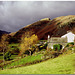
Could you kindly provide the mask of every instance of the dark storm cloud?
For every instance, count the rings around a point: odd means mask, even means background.
[[[22,28],[27,25],[37,21],[44,18],[48,18],[47,17],[52,19],[56,17],[70,15],[75,15],[75,7],[74,9],[75,5],[75,2],[69,1],[65,2],[67,1],[61,1],[63,2],[59,1],[60,2],[56,1],[51,2],[53,1],[25,1],[23,2],[19,1],[21,2],[14,1],[16,2],[11,1],[13,2],[7,2],[3,1],[5,2],[0,2],[0,30],[4,30],[12,32],[16,31]]]

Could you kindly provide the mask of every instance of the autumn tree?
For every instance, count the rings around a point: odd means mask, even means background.
[[[0,47],[2,48],[3,52],[3,63],[5,61],[4,57],[5,51],[6,53],[8,43],[7,38],[7,34],[3,34],[3,36],[1,38]]]
[[[36,43],[38,39],[37,35],[33,34],[34,35],[30,35],[33,33],[30,31],[28,32],[26,32],[23,36],[21,40],[20,49],[21,47],[20,55],[22,56],[25,51],[28,50],[29,50],[31,56],[31,50],[29,49],[33,46],[32,45]]]

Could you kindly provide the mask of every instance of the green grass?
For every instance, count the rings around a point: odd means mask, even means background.
[[[10,59],[12,60],[8,61],[5,61],[5,64],[12,62],[14,59],[17,59],[17,55],[11,55]],[[2,61],[3,60],[3,56],[0,56],[0,60]],[[3,65],[3,61],[1,64],[0,62],[0,65]],[[0,68],[1,70],[1,66]]]
[[[17,55],[11,55],[10,59],[14,59]],[[3,59],[3,55],[2,56],[1,54],[0,59]]]
[[[14,59],[18,56],[16,55],[11,55],[11,58],[9,59]]]
[[[12,46],[19,46],[19,43],[12,43],[14,44],[9,44],[10,48]]]
[[[41,60],[41,56],[43,55],[39,55],[35,56],[28,56],[16,61],[11,63],[11,64],[6,65],[4,68],[9,68],[15,66],[23,65],[27,63],[29,63],[37,60]]]
[[[14,43],[7,45],[10,47],[14,46],[20,49],[19,45],[21,44],[18,43]],[[10,48],[13,49],[15,48]]]
[[[56,58],[48,60],[47,61],[32,65],[24,67],[15,68],[11,69],[7,69],[0,71],[0,74],[75,74],[75,53],[73,54],[62,55]]]

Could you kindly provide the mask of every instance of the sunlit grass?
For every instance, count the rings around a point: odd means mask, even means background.
[[[68,25],[73,22],[75,21],[75,15],[71,15],[67,16],[63,16],[55,18],[56,21],[58,26],[62,26],[62,27],[66,25]]]
[[[0,71],[0,74],[74,74],[75,72],[75,64],[74,66],[75,62],[74,59],[75,61],[75,52],[74,54],[70,54],[64,55],[62,57],[62,55],[56,58],[52,59],[49,60],[41,63],[29,66],[16,68],[14,69],[15,68],[11,69],[7,69],[2,71]]]
[[[41,56],[43,55],[38,55],[34,56],[28,56],[18,60],[11,63],[5,66],[4,67],[4,68],[8,68],[16,66],[23,65],[27,63],[33,62],[34,61],[41,60]]]

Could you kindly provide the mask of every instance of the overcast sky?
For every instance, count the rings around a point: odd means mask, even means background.
[[[2,2],[0,0],[0,30],[4,30],[9,32],[13,32],[17,31],[25,26],[29,24],[33,24],[32,23],[44,18],[48,18],[52,19],[60,16],[75,15],[75,1],[71,2],[72,1],[66,1],[68,2],[64,1],[27,1],[29,2],[25,1],[19,1],[13,2],[15,1],[11,2],[8,1],[7,3],[6,1]]]

